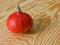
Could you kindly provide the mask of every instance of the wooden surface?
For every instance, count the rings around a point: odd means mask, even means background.
[[[0,0],[0,45],[60,45],[60,0]],[[22,11],[28,14],[30,14],[33,19],[34,23],[33,27],[30,32],[23,34],[13,34],[9,32],[6,26],[6,20],[10,14],[16,11],[17,11],[16,4],[20,4],[18,5],[20,6]]]

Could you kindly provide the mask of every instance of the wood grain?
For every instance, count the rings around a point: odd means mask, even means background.
[[[0,0],[0,45],[60,45],[60,0]],[[30,32],[23,34],[14,34],[8,31],[7,27],[6,26],[6,20],[10,14],[16,11],[17,11],[16,4],[20,4],[19,5],[21,8],[22,12],[24,12],[28,14],[30,14],[30,15],[33,19],[34,23],[32,28]]]

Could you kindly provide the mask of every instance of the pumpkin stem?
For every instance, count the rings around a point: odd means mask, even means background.
[[[19,4],[17,4],[18,11],[21,12],[21,10],[19,6]]]

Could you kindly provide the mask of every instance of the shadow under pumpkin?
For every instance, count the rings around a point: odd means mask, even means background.
[[[45,16],[47,17],[43,17],[39,18],[38,22],[39,20],[39,24],[38,25],[35,20],[33,28],[34,29],[30,29],[32,30],[26,33],[27,34],[31,34],[42,33],[51,23],[51,21],[50,16]],[[35,30],[35,28],[36,28],[36,29]]]

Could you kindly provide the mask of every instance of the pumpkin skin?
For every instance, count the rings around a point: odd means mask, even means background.
[[[33,25],[33,21],[30,15],[29,15],[25,13],[19,12],[15,12],[11,14],[8,18],[6,23],[7,25],[8,30],[9,30],[14,33],[24,33],[29,31],[29,29],[30,31]]]

